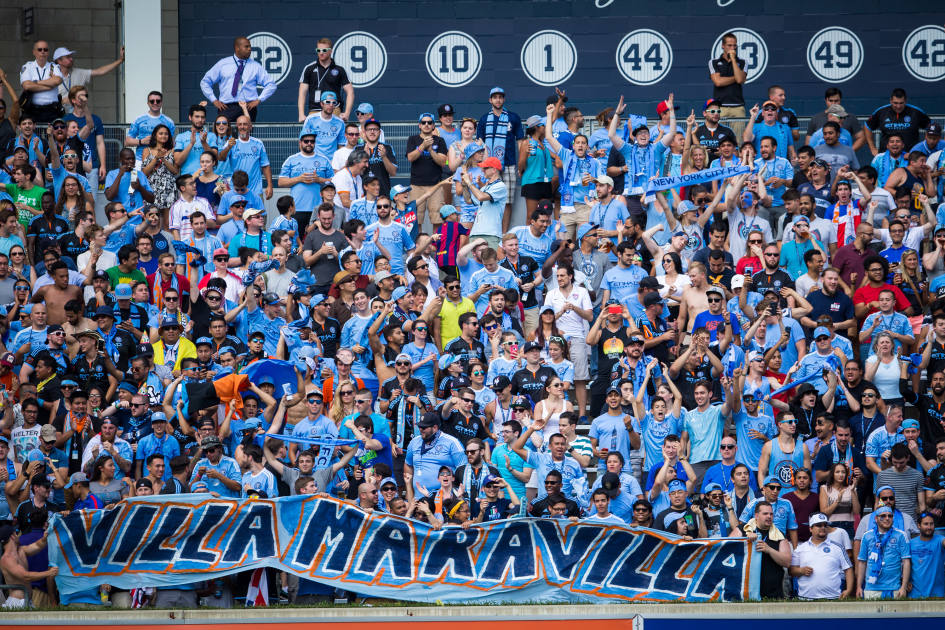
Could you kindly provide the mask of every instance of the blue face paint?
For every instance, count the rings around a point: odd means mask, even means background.
[[[754,197],[753,193],[747,191],[742,194],[743,207],[751,207],[754,202]]]

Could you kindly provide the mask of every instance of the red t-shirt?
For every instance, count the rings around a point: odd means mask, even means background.
[[[864,285],[855,291],[853,301],[854,305],[859,304],[866,304],[878,300],[879,294],[884,290],[890,290],[894,293],[896,302],[896,310],[904,313],[906,309],[911,307],[911,304],[899,288],[891,284],[887,283],[878,288],[874,288],[869,285]],[[876,312],[879,309],[871,308],[866,315]]]
[[[762,262],[758,257],[752,256],[743,256],[738,262],[736,266],[736,273],[741,274],[745,274],[745,266],[751,266],[753,270],[751,276],[763,269]]]

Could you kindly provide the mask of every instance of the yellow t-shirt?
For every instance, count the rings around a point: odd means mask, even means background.
[[[441,350],[454,339],[460,336],[461,331],[458,320],[461,315],[468,312],[475,312],[475,305],[470,299],[464,297],[458,305],[445,298],[439,315],[440,321],[440,334],[442,345]]]

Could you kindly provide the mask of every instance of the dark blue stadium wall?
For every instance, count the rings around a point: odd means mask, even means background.
[[[253,35],[254,53],[281,82],[275,95],[260,112],[261,122],[296,121],[297,82],[304,67],[314,59],[315,40],[324,35],[337,41],[335,56],[357,86],[357,100],[374,103],[379,119],[409,120],[430,103],[452,102],[460,115],[481,115],[489,88],[497,84],[507,90],[509,107],[523,116],[541,111],[553,85],[563,85],[587,115],[611,103],[622,92],[635,112],[654,116],[655,103],[672,90],[683,109],[699,108],[712,92],[707,63],[721,33],[740,29],[740,55],[749,62],[749,83],[744,87],[747,103],[762,102],[771,83],[783,84],[788,90],[788,103],[802,116],[822,109],[824,89],[833,84],[843,89],[846,109],[862,117],[887,101],[893,87],[906,88],[910,102],[932,113],[945,112],[945,4],[923,0],[778,0],[671,0],[642,2],[635,0],[526,0],[386,1],[228,0],[224,3],[179,0],[181,111],[202,98],[198,85],[203,73],[219,58],[231,53],[234,35]]]

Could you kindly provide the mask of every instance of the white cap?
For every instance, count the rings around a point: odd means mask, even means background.
[[[745,276],[741,274],[736,274],[731,278],[730,283],[731,288],[733,291],[737,289],[743,288],[745,284]]]
[[[64,47],[59,47],[54,51],[53,58],[54,61],[62,57],[71,55],[75,54],[76,51],[68,49]]]

